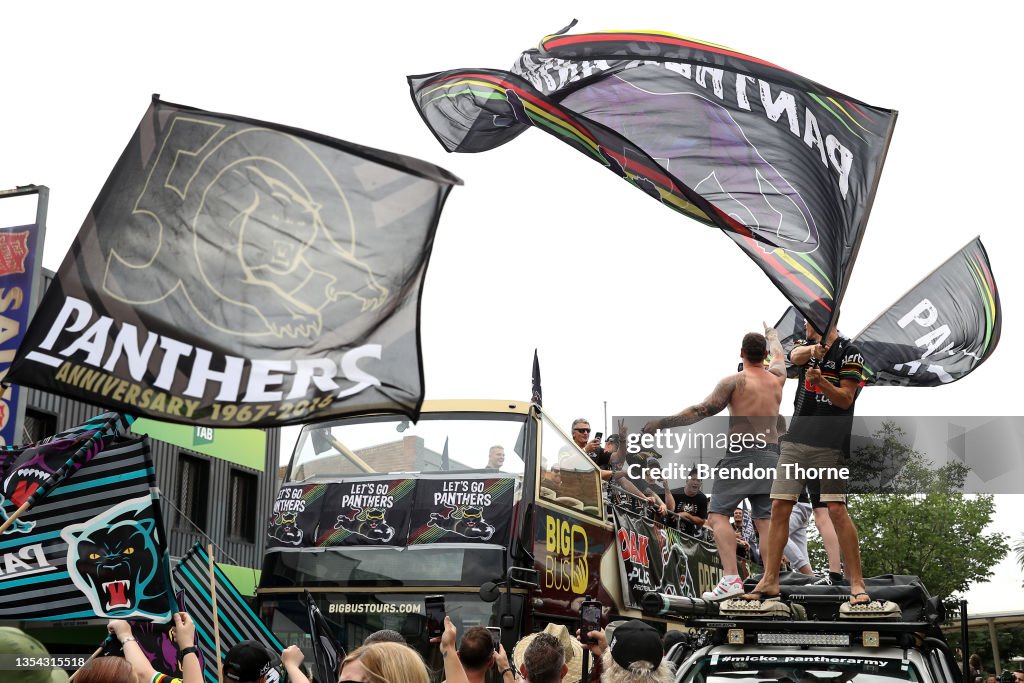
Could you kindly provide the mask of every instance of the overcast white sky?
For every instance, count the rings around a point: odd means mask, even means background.
[[[56,270],[111,168],[156,92],[168,101],[287,124],[439,163],[467,182],[452,192],[440,224],[423,299],[423,344],[428,398],[528,398],[533,348],[540,349],[546,408],[564,421],[583,415],[602,427],[602,401],[608,401],[608,415],[666,414],[701,399],[737,363],[740,336],[778,318],[788,303],[726,236],[661,207],[578,153],[539,131],[529,131],[503,148],[479,155],[447,155],[423,125],[409,99],[405,76],[459,67],[509,67],[519,52],[578,17],[577,31],[647,29],[668,31],[718,43],[773,62],[866,102],[900,112],[875,205],[843,308],[842,331],[852,335],[975,235],[981,234],[992,261],[1004,311],[1002,343],[988,363],[961,383],[936,389],[875,388],[863,392],[856,409],[863,415],[1018,415],[1020,394],[1012,389],[1024,271],[1016,260],[1020,223],[1015,196],[1024,143],[1010,112],[1020,111],[1018,24],[984,1],[954,13],[894,2],[831,3],[434,3],[191,2],[164,3],[17,3],[5,7],[0,38],[4,98],[0,114],[0,189],[34,182],[52,188],[44,266]],[[1021,571],[1008,558],[993,582],[972,592],[971,612],[1024,609]],[[1021,495],[999,497],[1000,529],[1019,536],[1024,504]],[[31,211],[13,217],[0,205],[1,224],[31,221]]]

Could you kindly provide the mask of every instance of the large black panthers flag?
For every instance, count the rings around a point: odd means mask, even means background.
[[[765,61],[716,45],[660,32],[610,32],[590,34],[546,36],[537,48],[522,53],[511,70],[463,69],[409,77],[413,99],[427,125],[448,151],[478,152],[496,148],[534,125],[579,150],[669,208],[726,231],[817,329],[824,331],[838,308],[864,229],[897,113],[871,106]]]
[[[0,620],[110,618],[159,621],[169,620],[172,610],[163,522],[155,498],[155,475],[150,461],[148,438],[130,439],[104,436],[103,449],[73,476],[52,490],[44,500],[27,511],[0,537]],[[5,518],[14,508],[12,502],[4,500],[0,517]]]
[[[652,591],[672,595],[699,598],[704,591],[710,591],[722,576],[721,559],[712,548],[695,539],[663,525],[615,506],[614,510],[619,554],[619,567],[624,598],[627,606],[638,608],[645,593]]]
[[[211,426],[273,426],[362,411],[388,410],[417,417],[424,390],[417,329],[420,291],[442,205],[457,178],[432,164],[287,127],[169,104],[155,98],[103,188],[39,308],[14,361],[9,380],[154,419]]]
[[[865,358],[867,385],[935,386],[956,381],[969,373],[986,360],[998,343],[1001,327],[1001,315],[999,298],[988,257],[980,238],[976,238],[935,270],[855,337],[855,342]]]

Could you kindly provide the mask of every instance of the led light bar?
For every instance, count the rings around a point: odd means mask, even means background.
[[[757,633],[757,643],[764,645],[808,645],[831,646],[850,646],[850,638],[849,634],[824,634],[802,633]]]

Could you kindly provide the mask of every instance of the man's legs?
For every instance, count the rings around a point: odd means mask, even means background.
[[[829,514],[837,535],[840,548],[844,560],[850,583],[851,599],[852,604],[863,604],[871,601],[865,591],[859,548],[859,540],[857,531],[849,515],[845,502],[839,501],[827,501]]]
[[[815,524],[828,557],[830,574],[842,575],[842,570],[839,541],[828,510],[827,507],[817,507],[813,509]]]
[[[762,536],[761,549],[762,558],[764,562],[764,574],[752,592],[743,596],[747,599],[758,599],[762,596],[775,596],[779,594],[779,577],[782,554],[789,537],[789,518],[796,500],[782,499],[777,498],[772,500],[771,514],[767,537]]]
[[[736,554],[737,550],[736,536],[732,529],[728,516],[716,513],[709,513],[707,520],[712,529],[716,546],[723,566],[723,571],[726,576],[733,575],[738,575],[738,566]]]

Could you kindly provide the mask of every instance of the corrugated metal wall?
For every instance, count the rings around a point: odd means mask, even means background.
[[[212,541],[220,549],[217,553],[217,561],[257,568],[261,566],[265,536],[264,532],[276,491],[280,441],[278,429],[268,429],[263,472],[259,471],[164,442],[152,440],[151,445],[158,485],[163,498],[162,509],[169,538],[170,552],[175,557],[179,557],[197,541],[205,545]],[[182,453],[209,463],[208,492],[201,498],[207,505],[207,538],[188,525],[179,525],[178,516],[180,489],[178,477],[179,457]],[[252,512],[257,518],[255,543],[228,539],[228,507],[230,503],[230,480],[232,469],[257,476],[256,505]],[[71,427],[101,412],[105,409],[34,389],[27,389],[29,409],[56,415],[58,432]]]
[[[197,540],[204,545],[212,541],[218,549],[216,561],[256,568],[261,567],[266,525],[276,491],[280,443],[279,429],[268,429],[262,472],[164,442],[153,440],[151,444],[158,485],[163,498],[162,509],[169,538],[169,549],[173,557],[181,557]],[[182,453],[209,462],[208,490],[203,498],[208,507],[206,537],[187,524],[188,531],[182,530],[175,507],[179,507],[180,487],[178,481],[179,457]],[[256,537],[253,543],[227,539],[229,521],[228,508],[230,504],[230,479],[232,469],[253,474],[257,477],[256,505],[250,514],[256,515]],[[28,388],[26,392],[28,408],[56,416],[58,432],[82,422],[106,409],[34,389]],[[54,274],[46,270],[43,284],[48,287]]]

